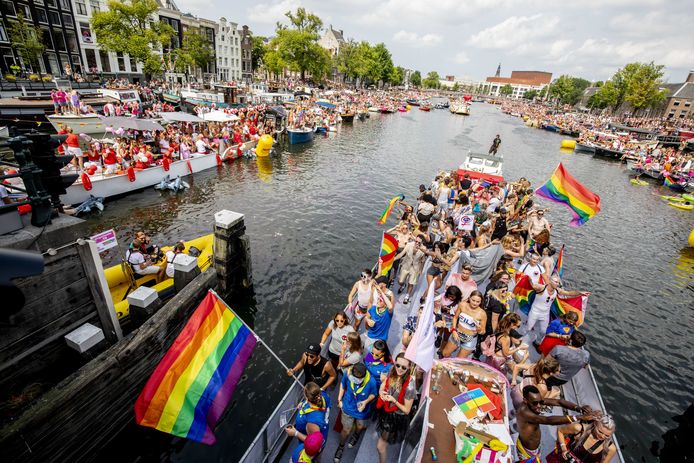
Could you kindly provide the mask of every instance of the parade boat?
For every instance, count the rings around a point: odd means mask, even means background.
[[[421,105],[423,106],[419,106],[419,110],[422,111],[428,112],[431,111],[431,107],[426,105]]]
[[[296,128],[288,128],[287,131],[289,142],[291,145],[311,142],[314,138],[315,133],[314,129],[306,128],[302,129]]]
[[[158,184],[167,175],[171,178],[181,177],[212,168],[218,165],[218,157],[215,153],[197,155],[186,160],[178,160],[170,163],[167,171],[162,164],[140,170],[134,169],[128,175],[128,171],[112,175],[106,175],[99,173],[92,175],[84,174],[66,190],[66,194],[61,196],[62,203],[68,205],[78,205],[89,199],[90,195],[101,197],[106,200],[111,199]],[[242,152],[255,146],[256,141],[250,141],[242,145]],[[83,181],[84,175],[88,175],[89,183]]]
[[[577,142],[575,146],[575,151],[578,152],[583,152],[593,154],[595,154],[595,146],[589,142]]]
[[[50,118],[54,113],[53,101],[49,97],[16,97],[12,98],[0,98],[0,122],[8,125],[23,128],[44,129]],[[90,106],[96,111],[103,111],[103,106],[108,103],[118,103],[117,99],[108,96],[88,97],[84,96],[81,100],[82,103]]]
[[[420,101],[416,99],[406,99],[405,102],[411,106],[420,106]]]
[[[504,180],[502,170],[504,157],[478,153],[467,152],[464,162],[459,166],[458,173],[461,177],[467,174],[472,179],[477,179],[493,183],[497,183]]]
[[[451,106],[451,112],[461,115],[470,115],[470,105],[465,103],[458,106]]]
[[[348,113],[344,114],[340,114],[340,119],[341,117],[342,122],[347,123],[352,123],[354,120],[355,114],[353,113]]]
[[[64,115],[51,115],[46,117],[56,131],[66,128],[71,128],[73,132],[79,134],[83,133],[89,135],[93,135],[104,136],[106,126],[103,122],[103,116],[96,114],[77,115],[71,114]]]

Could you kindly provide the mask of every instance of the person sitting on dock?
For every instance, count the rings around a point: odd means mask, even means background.
[[[336,381],[337,374],[330,361],[320,355],[321,348],[318,343],[308,345],[305,352],[297,363],[293,368],[287,369],[287,375],[291,377],[303,369],[304,373],[304,385],[312,382],[316,383],[322,390],[326,390]]]
[[[308,382],[304,388],[304,396],[306,400],[299,409],[294,427],[290,425],[285,428],[285,430],[289,436],[294,436],[305,442],[306,437],[319,432],[323,438],[323,443],[318,450],[322,450],[322,447],[328,438],[330,412],[332,405],[331,399],[327,393],[321,390],[319,386],[313,382]],[[313,456],[317,455],[317,451]]]
[[[375,380],[371,375],[363,363],[358,363],[350,368],[343,377],[340,385],[338,397],[338,407],[342,410],[341,417],[342,430],[340,434],[340,442],[334,456],[334,463],[341,463],[345,444],[349,437],[348,448],[355,447],[363,431],[368,425],[368,421],[371,416],[375,400],[378,395],[378,391]],[[356,426],[354,434],[351,430]]]
[[[135,274],[143,276],[157,274],[157,283],[163,281],[165,278],[165,268],[160,266],[154,265],[149,255],[144,255],[141,249],[143,244],[137,238],[133,242],[132,247],[126,251],[126,260],[131,266]]]
[[[540,425],[560,425],[578,422],[592,422],[595,417],[593,410],[588,406],[581,407],[571,402],[561,399],[543,398],[536,386],[528,385],[523,388],[523,401],[516,411],[518,434],[516,441],[517,457],[521,459],[537,456],[542,457],[541,440],[541,430]],[[543,408],[548,405],[560,407],[569,410],[583,413],[577,416],[568,415],[550,416],[542,416]]]

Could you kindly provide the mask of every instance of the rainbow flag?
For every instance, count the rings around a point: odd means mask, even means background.
[[[541,187],[536,190],[536,194],[556,203],[563,204],[570,209],[574,217],[569,225],[577,227],[582,225],[600,211],[600,197],[585,187],[569,174],[560,163],[549,180]]]
[[[230,399],[257,341],[255,336],[239,317],[221,300],[213,292],[209,291],[151,375],[135,404],[136,421],[139,425],[151,427],[161,431],[207,444],[214,444],[216,440],[212,431]]]
[[[587,296],[583,295],[577,296],[558,296],[554,301],[551,308],[552,313],[556,318],[571,311],[576,312],[578,316],[577,326],[582,326],[586,312],[587,300]]]
[[[398,248],[398,242],[396,238],[387,233],[383,232],[383,236],[379,258],[380,275],[387,275],[393,265]]]
[[[563,260],[564,246],[563,244],[558,255],[556,263],[553,272],[554,273],[558,274],[560,278],[563,278],[563,274],[564,270],[563,265]]]
[[[391,199],[388,205],[379,219],[378,223],[382,225],[386,223],[386,221],[390,214],[396,202],[404,200],[405,196],[401,194]]]
[[[538,456],[533,456],[527,459],[519,460],[515,463],[541,463],[540,457]]]
[[[513,292],[516,298],[519,308],[523,313],[528,314],[534,300],[536,294],[532,286],[531,280],[529,276],[521,272],[516,272],[515,276],[516,282]]]

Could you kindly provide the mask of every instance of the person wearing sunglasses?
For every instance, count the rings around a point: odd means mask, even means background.
[[[308,344],[305,352],[294,367],[287,369],[287,375],[291,377],[303,369],[304,373],[304,384],[311,382],[315,383],[323,390],[327,390],[336,380],[337,374],[331,363],[328,359],[323,358],[320,354],[321,349],[320,344]]]
[[[324,332],[321,339],[320,346],[322,348],[330,335],[330,342],[328,350],[328,356],[334,368],[337,368],[339,362],[342,344],[350,333],[355,332],[354,328],[348,321],[348,319],[344,311],[340,311],[335,314],[333,318],[329,323]]]
[[[379,455],[379,463],[385,463],[387,459],[387,445],[402,442],[409,426],[409,415],[414,401],[417,395],[414,377],[412,375],[412,363],[404,357],[404,353],[400,353],[396,358],[395,362],[386,379],[380,387],[376,408],[377,429],[379,433],[377,448]]]
[[[478,335],[485,333],[486,321],[487,315],[482,306],[483,300],[483,294],[475,289],[471,294],[467,301],[464,301],[459,304],[453,318],[453,325],[449,339],[442,351],[442,357],[450,357],[457,349],[459,358],[466,358],[477,348]]]
[[[561,399],[543,398],[536,386],[529,385],[523,388],[522,395],[524,400],[516,410],[517,424],[519,434],[516,440],[516,446],[518,454],[518,458],[525,459],[537,456],[542,457],[541,440],[541,430],[540,425],[564,425],[577,422],[592,422],[595,418],[595,412],[588,406],[581,407],[571,402]],[[555,406],[582,413],[580,415],[570,415],[548,416],[542,415],[545,406]]]
[[[362,320],[365,317],[368,310],[372,305],[373,289],[372,273],[370,269],[364,269],[361,274],[359,280],[355,282],[348,296],[347,306],[353,305],[355,296],[357,297],[354,313],[354,328],[358,330]]]
[[[340,383],[338,398],[338,405],[342,412],[341,417],[342,430],[340,436],[340,441],[334,457],[334,463],[340,463],[344,450],[345,443],[349,437],[348,448],[355,447],[363,431],[367,426],[373,410],[374,402],[378,394],[376,382],[363,363],[357,363],[348,369]],[[352,434],[352,429],[356,426],[356,430]]]

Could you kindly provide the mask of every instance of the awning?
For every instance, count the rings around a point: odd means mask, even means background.
[[[213,111],[202,114],[202,118],[206,121],[220,122],[235,121],[239,119],[238,115],[228,114],[223,111]]]
[[[160,124],[149,119],[140,119],[132,117],[105,117],[102,119],[104,126],[108,127],[128,129],[143,131],[162,131],[165,129]]]
[[[183,112],[160,112],[159,114],[165,121],[170,122],[202,122],[202,119],[195,115]]]
[[[316,101],[315,104],[322,107],[331,109],[336,107],[336,105],[328,102],[322,101]]]

